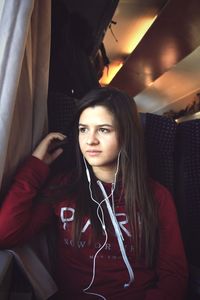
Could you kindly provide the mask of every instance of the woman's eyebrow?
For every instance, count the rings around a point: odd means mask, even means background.
[[[95,124],[95,126],[99,127],[103,126],[102,127],[104,126],[109,127],[115,127],[111,124],[104,123],[100,124]],[[79,123],[79,126],[90,126],[87,124]]]

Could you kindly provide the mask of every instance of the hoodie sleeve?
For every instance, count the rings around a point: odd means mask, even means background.
[[[160,225],[159,232],[159,242],[158,257],[156,267],[157,274],[158,278],[157,285],[154,289],[150,289],[146,294],[145,300],[184,300],[186,295],[187,288],[188,272],[186,259],[183,244],[179,227],[177,215],[175,206],[171,195],[169,191],[165,188],[157,184],[156,193],[156,198],[159,204],[159,221]]]
[[[41,190],[49,175],[49,167],[40,160],[32,156],[31,156],[17,173],[9,190],[2,204],[0,211],[0,248],[6,248],[16,246],[28,240],[44,226],[50,222],[50,218],[52,214],[52,209],[48,203],[38,203],[35,198],[40,190]]]

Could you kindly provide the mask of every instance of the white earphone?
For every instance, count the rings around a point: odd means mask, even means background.
[[[106,244],[108,239],[108,235],[106,229],[104,218],[104,213],[102,208],[101,205],[105,202],[112,223],[115,231],[122,257],[127,268],[129,275],[129,282],[124,284],[124,288],[128,288],[134,279],[134,275],[133,271],[126,254],[125,248],[123,242],[124,239],[122,233],[115,215],[109,201],[109,198],[114,195],[113,194],[115,189],[116,183],[116,179],[119,168],[119,164],[120,156],[121,152],[119,152],[117,162],[117,167],[114,178],[114,182],[112,185],[111,193],[108,196],[101,181],[100,180],[96,181],[100,188],[104,198],[100,203],[95,200],[92,193],[91,184],[91,179],[89,169],[88,169],[86,161],[84,157],[83,158],[85,166],[86,174],[89,186],[90,196],[93,202],[94,201],[97,205],[97,216],[101,223],[105,234],[105,240],[103,245],[102,246],[96,253],[93,260],[93,274],[92,279],[89,285],[83,290],[85,293],[98,296],[103,299],[105,300],[107,299],[103,296],[98,294],[88,292],[89,287],[90,288],[94,281],[95,275],[95,261],[98,254],[104,247]],[[101,211],[101,216],[100,218],[99,212],[99,208]]]
[[[86,168],[86,173],[89,184],[91,181],[89,170],[90,169]]]

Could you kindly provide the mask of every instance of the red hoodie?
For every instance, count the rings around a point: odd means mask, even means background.
[[[153,189],[159,209],[159,246],[156,267],[151,269],[146,266],[144,262],[136,263],[134,257],[134,246],[131,241],[128,223],[123,200],[115,199],[115,214],[124,238],[124,245],[128,259],[134,273],[134,280],[129,287],[124,288],[124,284],[129,282],[129,275],[120,251],[116,236],[108,232],[108,238],[102,250],[96,254],[105,241],[105,235],[93,243],[89,243],[89,236],[91,236],[91,228],[90,221],[85,215],[81,238],[77,246],[74,245],[71,234],[75,208],[74,200],[65,197],[52,206],[47,203],[39,203],[35,198],[39,191],[44,188],[50,173],[49,167],[37,158],[31,157],[17,174],[1,209],[0,216],[0,248],[9,248],[27,241],[34,235],[51,222],[52,214],[56,214],[57,228],[56,279],[60,292],[59,300],[63,299],[74,300],[95,299],[118,300],[124,299],[129,300],[184,300],[187,287],[187,265],[175,209],[172,197],[166,188],[157,183],[153,183]],[[93,282],[86,294],[83,290],[89,286],[93,276]],[[94,258],[96,253],[95,266],[94,268]]]

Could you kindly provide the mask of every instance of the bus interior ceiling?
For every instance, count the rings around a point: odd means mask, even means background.
[[[178,0],[125,0],[82,0],[52,0],[52,49],[49,87],[51,92],[63,92],[69,96],[80,97],[91,88],[99,84],[117,87],[122,89],[135,98],[139,111],[161,114],[173,108],[177,110],[183,109],[194,100],[199,91],[200,73],[199,59],[200,51],[199,47],[200,41],[199,33],[200,21],[198,13],[200,7],[199,0],[186,1]]]

